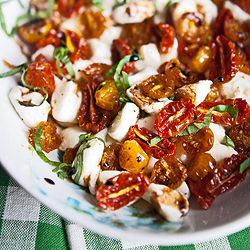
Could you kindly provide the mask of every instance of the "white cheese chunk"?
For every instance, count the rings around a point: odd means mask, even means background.
[[[126,137],[130,127],[131,126],[135,125],[139,117],[140,111],[138,106],[133,103],[128,102],[130,103],[126,103],[122,109],[115,118],[111,125],[108,129],[108,132],[109,136],[116,140],[120,142],[123,141]]]
[[[142,198],[149,202],[158,212],[162,217],[168,221],[175,222],[179,220],[182,216],[186,215],[189,209],[189,204],[187,199],[181,194],[177,191],[170,188],[164,185],[152,183],[151,182],[149,186],[147,189]]]
[[[233,3],[230,1],[225,1],[224,5],[223,7],[228,9],[231,10],[232,13],[235,19],[241,21],[246,21],[250,22],[250,14],[249,14],[240,8],[237,4]]]
[[[210,123],[210,126],[209,127],[212,131],[214,135],[214,141],[216,141],[220,143],[225,142],[225,128],[222,126],[218,124],[214,123]]]
[[[91,192],[95,192],[96,182],[97,181],[100,169],[100,165],[99,165],[101,160],[104,148],[104,143],[97,139],[93,139],[89,141],[90,147],[86,148],[83,150],[82,163],[82,167],[78,184],[84,187],[91,187]],[[78,173],[77,171],[73,176],[72,174],[72,179],[75,180],[75,178]],[[74,166],[74,161],[73,164]]]
[[[52,95],[51,102],[52,110],[52,114],[53,118],[61,125],[66,126],[78,123],[77,122],[77,116],[82,100],[82,93],[79,89],[77,84],[72,81],[63,81],[58,85],[57,85],[55,90]]]
[[[139,23],[143,21],[148,18],[152,17],[155,13],[155,9],[154,2],[149,0],[145,0],[141,1],[130,1],[129,3],[125,4],[122,5],[115,8],[112,14],[112,16],[115,21],[116,22],[120,24],[133,23]]]
[[[121,35],[122,28],[118,26],[111,26],[107,28],[106,28],[103,33],[100,37],[99,40],[107,44],[111,45],[113,42],[113,40],[120,38],[120,33]]]
[[[154,127],[154,123],[157,117],[156,115],[150,115],[143,118],[140,118],[137,122],[138,126],[140,127],[144,127],[151,131],[152,132],[157,133],[157,132]]]
[[[207,95],[210,91],[210,86],[211,86],[213,82],[209,80],[200,80],[199,82],[186,85],[177,89],[174,94],[175,98],[178,99],[184,98],[188,98],[192,99],[192,100],[195,105],[196,106],[203,102]]]
[[[160,54],[161,58],[161,64],[162,64],[171,60],[172,59],[178,58],[178,50],[177,52],[178,46],[178,41],[175,37],[174,42],[174,43],[172,47],[168,52],[169,53],[162,53]]]
[[[156,45],[152,43],[148,43],[150,44],[143,45],[140,47],[138,53],[142,56],[142,60],[140,60],[136,61],[134,65],[136,70],[140,71],[148,66],[157,70],[161,64],[161,59],[160,54]]]
[[[182,194],[186,199],[189,199],[191,194],[190,193],[189,187],[188,186],[186,182],[185,181],[181,184],[182,185],[175,189],[175,190]]]
[[[65,151],[67,147],[68,148],[74,148],[78,145],[79,141],[79,136],[82,134],[88,133],[85,131],[77,125],[75,126],[68,127],[60,131],[59,134],[62,140],[62,141],[59,148],[61,151]]]
[[[43,121],[47,121],[49,113],[51,109],[50,104],[46,101],[44,101],[41,105],[41,103],[43,99],[43,95],[37,92],[31,92],[28,88],[19,86],[17,86],[13,88],[9,94],[9,98],[16,111],[20,117],[23,121],[28,127],[33,128],[37,126],[39,122]],[[40,106],[26,106],[22,105],[17,101],[21,101],[31,103]]]
[[[250,105],[250,90],[249,85],[250,79],[250,75],[240,72],[237,72],[234,78],[230,81],[226,83],[222,84],[219,85],[219,91],[222,97],[226,99],[233,98],[241,98],[246,100],[249,105]]]
[[[99,175],[97,183],[98,183],[98,186],[100,186],[104,184],[107,180],[121,173],[123,171],[113,170],[103,170],[105,171],[101,171]]]
[[[55,59],[53,55],[53,53],[55,49],[56,48],[52,45],[48,45],[44,47],[39,49],[33,54],[31,58],[33,62],[37,56],[41,54],[48,60],[50,61],[54,61]]]
[[[78,60],[72,65],[73,67],[73,69],[75,73],[75,80],[78,81],[83,77],[83,73],[82,75],[81,70],[83,70],[90,65],[93,64],[93,61],[89,60]]]
[[[110,65],[112,64],[111,57],[111,52],[110,45],[106,43],[99,40],[100,39],[92,38],[94,39],[89,39],[87,42],[90,48],[92,53],[92,58],[91,56],[90,60],[96,63],[104,63]]]
[[[215,141],[213,146],[210,150],[205,153],[207,153],[211,154],[214,159],[216,160],[217,164],[221,162],[222,160],[226,158],[231,157],[232,154],[238,154],[232,147],[228,146],[226,146],[216,141]]]

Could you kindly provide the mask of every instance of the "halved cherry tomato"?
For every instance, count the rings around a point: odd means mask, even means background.
[[[79,8],[83,5],[83,0],[59,0],[59,12],[64,16],[68,18],[71,17],[75,16],[78,12]]]
[[[111,210],[116,210],[142,197],[146,190],[149,185],[149,181],[148,177],[140,173],[121,172],[120,174],[107,180],[105,184],[98,188],[96,192],[96,198],[98,201],[98,206],[104,209]]]
[[[218,105],[229,105],[233,107],[238,111],[238,115],[236,119],[236,121],[229,113],[225,112],[221,112],[213,111],[212,114],[211,118],[211,122],[219,124],[223,126],[230,126],[242,123],[249,117],[250,113],[250,108],[246,100],[244,100],[240,98],[235,98],[237,99],[224,99],[220,101],[214,102],[203,102],[196,107],[196,111],[195,112],[198,120],[203,121],[204,118],[209,109]]]
[[[143,127],[139,128],[137,124],[129,128],[128,137],[131,140],[136,140],[147,154],[151,155],[154,157],[159,159],[161,156],[168,155],[175,155],[176,151],[176,146],[173,142],[172,144],[168,139],[163,139],[151,146],[149,144],[151,140],[157,136],[158,135],[154,133]]]
[[[183,99],[178,100],[180,101],[175,101],[171,102],[164,107],[158,115],[155,121],[154,126],[154,127],[157,131],[160,137],[167,138],[171,137],[176,135],[186,127],[192,121],[194,117],[195,105],[193,104],[191,99],[187,98]]]

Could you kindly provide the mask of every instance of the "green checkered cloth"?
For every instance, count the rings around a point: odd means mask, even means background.
[[[79,250],[85,249],[106,250],[157,250],[170,250],[174,249],[181,250],[229,250],[233,249],[242,250],[250,250],[250,227],[244,230],[229,236],[202,243],[182,246],[168,246],[146,245],[138,245],[138,243],[129,242],[121,240],[117,240],[109,237],[100,235],[81,226],[65,220],[33,198],[22,188],[16,184],[14,180],[7,175],[0,166],[0,250],[30,250],[34,249],[41,250],[62,250],[66,249]]]

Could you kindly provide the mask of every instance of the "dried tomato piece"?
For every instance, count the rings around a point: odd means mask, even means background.
[[[62,140],[61,141],[61,137],[57,133],[57,128],[55,124],[51,122],[47,121],[45,121],[39,123],[36,128],[33,128],[29,130],[29,135],[28,140],[31,145],[35,147],[34,139],[33,138],[36,132],[37,127],[39,126],[43,126],[40,139],[41,139],[42,150],[48,153],[58,148],[59,148],[60,145]]]
[[[132,48],[125,43],[124,40],[120,39],[114,39],[111,47],[112,59],[112,60],[114,64],[117,63],[123,58],[128,55],[132,54],[133,51]],[[131,72],[133,70],[134,66],[134,62],[127,62],[123,67],[122,71],[124,71],[127,73]]]
[[[110,124],[111,120],[111,115],[110,111],[101,108],[96,105],[96,102],[94,96],[96,90],[98,86],[99,85],[93,82],[88,82],[87,84],[83,86],[82,90],[83,96],[83,98],[80,109],[78,113],[77,117],[79,124],[79,126],[88,132],[91,132],[96,133],[103,129]]]
[[[175,32],[174,27],[166,23],[161,22],[156,25],[155,26],[155,31],[156,33],[159,37],[160,42],[159,43],[159,49],[160,53],[168,53],[169,51],[172,47],[174,43],[175,36]]]
[[[55,83],[54,76],[52,73],[52,68],[50,64],[46,61],[45,57],[41,54],[35,58],[35,61],[28,65],[28,67],[26,75],[26,79],[27,83],[31,85],[31,86],[43,88],[47,91],[50,101],[51,96],[55,89]],[[43,94],[45,93],[41,91],[42,95]]]
[[[178,43],[178,50],[177,48],[178,54],[178,58],[182,64],[183,62],[186,66],[191,59],[191,58],[195,56],[195,55],[199,49],[201,45],[202,44],[194,43],[190,44],[185,41]]]
[[[250,108],[246,100],[244,100],[240,98],[236,98],[234,99],[224,99],[220,101],[214,102],[203,102],[196,107],[196,111],[195,112],[198,120],[203,121],[204,118],[209,109],[218,105],[229,105],[233,107],[238,111],[238,115],[236,119],[236,120],[229,114],[226,112],[221,112],[213,111],[212,114],[211,118],[211,122],[219,124],[223,126],[229,126],[236,125],[242,123],[249,117],[250,113]]]
[[[200,181],[206,176],[208,172],[212,173],[215,167],[216,163],[215,159],[210,155],[212,154],[204,153],[200,153],[195,156],[188,167],[188,177],[195,181]]]
[[[241,124],[233,126],[232,127],[229,132],[229,136],[234,143],[236,151],[250,157],[250,118],[247,118],[245,122]]]
[[[204,209],[208,209],[211,206],[215,199],[215,197],[210,194],[209,193],[206,189],[206,186],[207,184],[211,179],[213,175],[212,173],[208,173],[201,181],[197,181],[190,179],[192,178],[187,178],[186,181],[187,184],[192,195],[193,194],[195,196],[197,204],[202,208]]]
[[[180,99],[179,101],[175,101],[171,102],[165,106],[157,116],[156,121],[155,119],[154,127],[157,131],[160,137],[164,138],[168,138],[176,135],[186,127],[193,120],[194,116],[195,106],[192,102],[192,100],[188,98],[183,98],[185,99]]]
[[[78,147],[74,148],[66,148],[66,149],[63,155],[63,162],[66,163],[72,164],[76,156],[78,149]]]
[[[232,41],[229,40],[229,39],[222,35],[221,35],[216,38],[216,41],[212,42],[211,45],[212,58],[210,72],[209,79],[213,81],[213,83],[218,84],[225,83],[231,80],[236,74],[239,71],[240,59],[238,55],[237,51]]]
[[[83,0],[59,0],[59,13],[68,18],[71,17],[75,16],[78,12],[79,8],[83,5]]]
[[[63,36],[63,33],[59,33],[55,30],[57,29],[51,29],[48,36],[41,39],[36,43],[36,47],[38,48],[42,48],[48,45],[52,45],[56,48],[58,48],[59,47],[61,43],[60,41],[60,37]]]
[[[153,168],[150,180],[151,183],[162,184],[174,189],[178,188],[186,179],[187,177],[187,171],[186,167],[182,164],[173,156],[170,156],[166,155],[162,157],[155,163],[155,164]]]
[[[210,29],[204,17],[201,13],[197,12],[188,12],[183,14],[179,20],[178,25],[178,32],[182,38],[186,41],[190,43],[202,43],[205,41],[209,34]]]
[[[244,171],[241,175],[240,170],[240,166],[247,158],[248,157],[242,154],[233,154],[232,156],[221,161],[218,167],[214,170],[213,175],[213,176],[209,182],[207,183],[206,188],[210,195],[216,197],[221,194],[234,188],[241,182],[245,179],[246,175],[246,171]]]
[[[83,83],[90,82],[96,82],[94,83],[99,84],[103,82],[104,82],[106,77],[105,76],[108,71],[111,67],[112,66],[102,63],[94,63],[88,66],[83,70],[81,72],[85,80],[85,82]]]
[[[103,155],[101,161],[101,166],[102,170],[117,170],[121,171],[122,169],[119,164],[119,154],[121,147],[121,145],[116,143],[112,143],[112,144],[108,146],[108,147],[104,149]]]
[[[199,130],[199,131],[193,134],[187,136],[183,136],[182,139],[182,144],[185,151],[189,154],[194,155],[208,151],[213,147],[214,143],[214,136],[213,131],[208,127],[206,127]]]
[[[99,10],[94,9],[90,7],[87,7],[83,13],[80,16],[79,23],[80,21],[80,29],[82,33],[83,38],[87,39],[92,38],[99,38],[102,34],[104,31],[106,27],[105,23],[106,21],[105,17],[103,16],[101,11]]]
[[[216,102],[214,101],[218,100],[219,96],[219,91],[217,86],[213,85],[212,84],[210,92],[208,93],[204,101],[209,102]]]
[[[149,181],[148,177],[140,173],[135,174],[135,173],[123,172],[118,175],[107,180],[105,184],[98,188],[96,192],[96,198],[98,201],[98,206],[104,209],[111,210],[116,210],[127,205],[131,202],[141,198],[145,192],[147,187],[149,186]]]
[[[158,99],[168,97],[172,95],[173,95],[175,88],[173,81],[169,81],[167,76],[164,74],[156,74],[158,75],[153,75],[148,78],[141,83],[142,89],[145,95],[150,97],[150,98],[158,100]]]
[[[158,135],[154,133],[143,127],[139,128],[137,124],[129,128],[128,137],[131,140],[136,140],[147,154],[152,156],[158,159],[163,156],[167,154],[168,155],[175,155],[176,151],[176,147],[174,143],[172,143],[167,139],[163,139],[151,146],[148,144],[151,140],[157,136]]]
[[[153,18],[148,18],[150,19],[146,19],[142,22],[138,23],[131,23],[122,25],[122,31],[120,37],[125,43],[131,47],[138,47],[145,44],[152,42],[153,34],[153,29],[154,25]]]

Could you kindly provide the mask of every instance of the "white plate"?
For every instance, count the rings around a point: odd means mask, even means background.
[[[250,212],[249,208],[250,204],[249,196],[250,192],[250,176],[237,188],[218,197],[210,209],[206,211],[198,208],[193,198],[190,202],[191,207],[187,216],[177,223],[169,223],[165,221],[145,202],[138,202],[132,206],[124,208],[114,212],[103,211],[95,206],[96,202],[95,198],[86,191],[75,184],[60,180],[52,171],[53,167],[45,163],[33,152],[28,149],[27,133],[28,129],[19,117],[12,106],[8,98],[9,91],[16,85],[18,76],[0,79],[0,117],[1,121],[0,138],[0,160],[5,170],[28,192],[38,200],[64,218],[79,224],[98,233],[130,241],[139,241],[145,243],[152,243],[163,245],[178,245],[194,243],[234,233],[250,226]],[[1,50],[0,57],[0,73],[9,70],[2,64],[2,58],[11,63],[17,65],[25,61],[25,58],[21,56],[19,49],[13,40],[6,37],[4,33],[0,30],[0,46]],[[57,158],[56,152],[49,154],[49,158],[56,160]],[[54,181],[55,185],[50,184],[44,179],[47,178]]]

